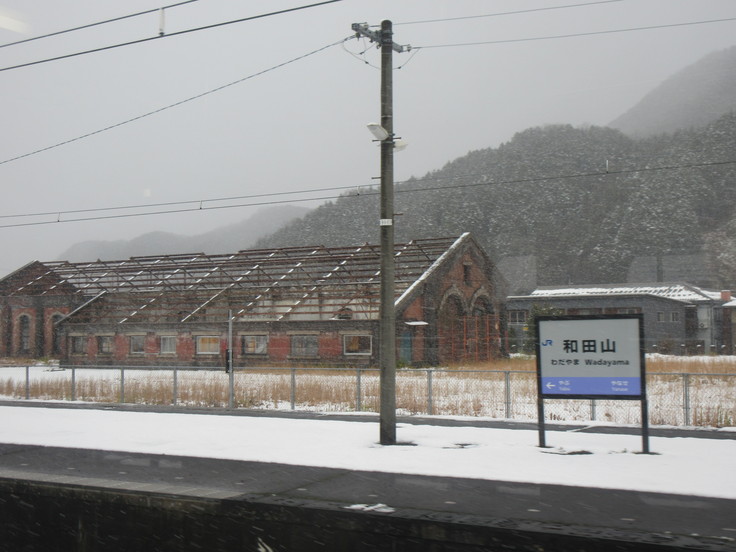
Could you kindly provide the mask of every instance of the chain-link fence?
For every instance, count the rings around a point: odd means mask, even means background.
[[[133,367],[89,366],[63,369],[43,366],[0,367],[0,398],[11,399],[84,401],[203,407],[307,410],[331,412],[378,412],[380,384],[378,369],[356,368],[236,368],[233,372],[191,367]],[[531,371],[434,369],[402,369],[397,372],[396,401],[400,415],[468,416],[485,418],[534,421],[537,415],[536,373]],[[647,392],[651,425],[736,427],[736,374],[648,373]],[[639,400],[614,400],[546,399],[545,403],[546,419],[552,422],[609,422],[613,424],[641,424]]]

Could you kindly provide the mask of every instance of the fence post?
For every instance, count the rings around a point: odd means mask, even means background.
[[[427,403],[428,415],[433,415],[433,369],[427,369]]]
[[[504,371],[504,377],[505,383],[504,387],[505,399],[505,418],[510,420],[512,415],[511,408],[511,392],[510,371]]]
[[[356,373],[356,411],[359,412],[362,410],[361,397],[362,393],[361,386],[361,368],[357,366]]]
[[[76,370],[73,366],[71,369],[71,395],[70,400],[72,401],[76,401]]]
[[[591,417],[591,421],[596,421],[596,401],[595,399],[591,399],[590,404]]]
[[[30,399],[30,367],[26,365],[25,370],[25,399],[28,400]]]
[[[124,367],[121,366],[120,371],[121,371],[120,378],[120,398],[119,402],[124,404],[125,400],[125,384],[124,371]]]
[[[178,401],[178,371],[176,366],[174,366],[173,371],[173,398],[172,403],[175,407],[176,406]]]
[[[684,423],[685,426],[689,426],[691,422],[690,397],[690,379],[689,374],[685,373],[681,374],[683,378],[683,401]]]
[[[291,367],[291,395],[290,400],[291,406],[291,410],[295,410],[296,394],[296,369]]]
[[[230,358],[229,363],[229,369],[228,380],[229,378],[228,387],[229,391],[228,396],[228,408],[233,409],[235,405],[235,378],[234,367],[232,364],[232,358]],[[232,351],[230,351],[228,355],[232,355]]]

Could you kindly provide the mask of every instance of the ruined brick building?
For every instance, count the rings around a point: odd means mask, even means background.
[[[227,349],[232,348],[235,366],[289,364],[374,365],[378,362],[380,282],[380,247],[368,244],[344,247],[305,247],[247,250],[225,255],[188,254],[135,257],[126,260],[79,263],[34,261],[0,280],[0,355],[7,357],[57,357],[66,365],[178,365],[223,366]],[[405,365],[441,364],[461,360],[484,360],[503,352],[501,316],[506,289],[494,265],[468,233],[457,238],[425,239],[395,245],[395,304],[398,360]]]

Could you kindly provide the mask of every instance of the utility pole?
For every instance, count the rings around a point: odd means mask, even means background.
[[[393,51],[403,52],[406,48],[393,42],[392,22],[388,20],[383,20],[380,32],[371,31],[367,24],[353,24],[352,28],[359,37],[363,36],[378,44],[381,50],[381,126],[386,135],[380,141],[381,154],[380,191],[380,270],[381,276],[380,305],[380,444],[385,445],[396,445],[396,346],[394,273],[395,275],[394,244],[394,194],[393,155],[394,151],[392,59]]]

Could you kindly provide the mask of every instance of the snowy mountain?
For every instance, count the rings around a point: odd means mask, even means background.
[[[636,105],[609,124],[613,128],[617,128],[629,136],[640,137],[673,132],[677,130],[700,127],[709,124],[723,115],[736,110],[736,46],[725,50],[713,53],[675,74],[649,93]]]
[[[632,139],[616,129],[598,127],[582,128],[560,125],[527,129],[499,147],[472,152],[425,176],[396,186],[396,240],[403,241],[421,237],[457,235],[469,230],[506,272],[507,280],[520,284],[513,292],[525,292],[538,285],[627,282],[631,267],[638,262],[637,277],[650,281],[673,276],[658,267],[674,265],[663,261],[673,256],[690,259],[691,266],[678,266],[678,276],[703,287],[736,288],[736,270],[722,250],[723,236],[734,225],[736,168],[736,114],[724,116],[706,127],[645,139]],[[257,243],[261,247],[301,245],[317,241],[331,245],[379,241],[377,196],[348,194],[315,210]],[[648,273],[642,273],[642,258],[655,259]],[[510,262],[520,257],[525,262]]]

